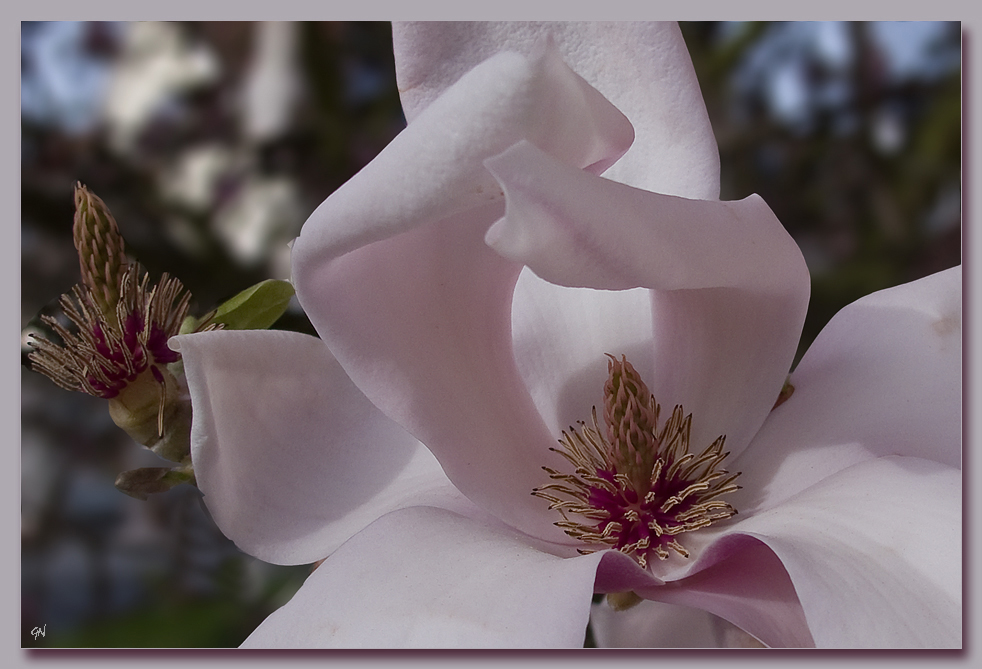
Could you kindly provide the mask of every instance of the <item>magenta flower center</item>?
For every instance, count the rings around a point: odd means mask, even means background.
[[[736,514],[734,507],[718,498],[739,488],[734,482],[738,476],[719,467],[728,454],[722,450],[726,437],[721,436],[698,455],[688,452],[692,418],[677,405],[668,421],[658,429],[660,408],[634,368],[622,357],[621,362],[611,357],[605,392],[605,434],[601,433],[594,408],[592,428],[581,422],[563,434],[559,448],[550,449],[564,457],[573,467],[573,474],[543,467],[554,482],[534,489],[533,494],[550,502],[550,508],[559,511],[563,519],[555,523],[570,536],[597,548],[579,550],[584,554],[606,547],[625,552],[645,568],[653,555],[666,560],[672,551],[687,558],[689,553],[676,538],[681,533],[696,530]]]
[[[44,318],[62,340],[61,346],[38,337],[31,345],[36,349],[31,355],[35,368],[51,378],[62,387],[83,392],[106,399],[114,398],[149,368],[156,380],[161,374],[157,367],[179,360],[179,354],[167,347],[167,340],[177,333],[186,314],[190,297],[179,281],[164,274],[159,285],[150,286],[148,276],[144,274],[141,280],[137,265],[130,264],[120,278],[120,285],[115,287],[118,301],[114,311],[105,311],[90,286],[74,286],[72,294],[62,296],[61,303],[64,312],[76,328],[73,333],[49,316]]]

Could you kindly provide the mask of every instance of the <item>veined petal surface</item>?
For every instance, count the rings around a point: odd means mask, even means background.
[[[502,50],[532,53],[545,37],[553,39],[563,60],[632,121],[636,138],[629,152],[605,174],[611,179],[651,191],[700,199],[717,199],[719,194],[719,157],[713,132],[691,61],[678,25],[670,22],[396,22],[393,29],[397,81],[407,119],[412,123],[442,92],[472,68]]]
[[[737,493],[741,511],[768,508],[843,468],[868,459],[890,455],[910,456],[933,460],[960,469],[962,440],[961,435],[961,267],[956,267],[913,282],[868,295],[841,310],[820,333],[790,378],[795,388],[793,395],[770,414],[750,449],[732,463],[733,468],[744,472],[741,478],[744,489]]]
[[[354,534],[386,512],[411,504],[423,503],[480,515],[447,480],[435,458],[415,439],[381,413],[354,386],[320,340],[303,334],[273,331],[219,331],[176,337],[173,341],[182,353],[193,403],[192,456],[197,481],[207,506],[221,530],[243,550],[270,563],[299,565],[321,559]]]
[[[246,648],[573,648],[583,645],[599,554],[566,559],[539,552],[515,535],[433,507],[411,507],[386,515],[347,542],[314,571],[292,600],[265,620],[242,645]]]
[[[556,438],[546,430],[516,367],[511,346],[511,298],[521,266],[502,258],[483,243],[487,227],[502,214],[503,200],[482,161],[517,141],[526,140],[580,169],[600,169],[623,153],[631,141],[630,126],[624,117],[559,60],[548,40],[532,58],[505,53],[488,60],[444,92],[378,158],[323,203],[305,225],[293,251],[295,283],[302,306],[351,378],[376,405],[427,445],[463,494],[514,526],[542,538],[565,540],[547,509],[528,494],[541,482],[541,465],[560,462],[548,449]]]
[[[792,580],[816,645],[823,648],[957,648],[961,646],[961,472],[928,459],[890,456],[861,462],[826,478],[771,509],[757,512],[733,524],[733,531],[757,537],[776,553]]]
[[[646,192],[565,166],[529,144],[519,143],[486,162],[506,193],[506,215],[487,231],[486,242],[506,257],[525,264],[540,277],[564,286],[619,290],[641,287],[650,289],[653,348],[652,372],[649,384],[657,400],[669,409],[679,403],[693,416],[693,440],[697,447],[726,434],[728,450],[737,454],[745,448],[769,412],[790,369],[807,306],[810,279],[799,249],[767,206],[756,195],[739,202],[698,201]],[[601,303],[591,318],[618,330],[624,299],[618,297],[607,314]],[[572,309],[566,328],[574,332],[584,314]],[[595,352],[602,369],[602,353],[622,354],[617,350]]]

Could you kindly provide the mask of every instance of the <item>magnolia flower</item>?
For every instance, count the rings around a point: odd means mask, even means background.
[[[285,332],[215,332],[178,337],[194,406],[192,458],[204,499],[220,528],[246,552],[280,565],[323,561],[292,600],[257,628],[246,646],[581,646],[595,591],[621,606],[642,598],[711,612],[772,646],[871,647],[960,645],[960,269],[862,298],[832,319],[785,385],[806,309],[810,277],[798,249],[760,197],[720,202],[716,145],[684,43],[673,24],[440,24],[395,26],[397,74],[409,126],[376,159],[314,211],[293,248],[294,278],[300,300],[323,340]]]
[[[125,244],[115,220],[104,201],[79,183],[74,192],[76,211],[72,230],[83,280],[58,300],[68,325],[47,314],[40,319],[55,336],[49,339],[37,332],[27,332],[32,368],[63,388],[106,399],[112,420],[133,438],[163,458],[179,464],[178,468],[146,467],[123,472],[116,478],[116,488],[144,501],[149,493],[163,492],[178,484],[194,482],[190,453],[191,406],[179,353],[168,346],[168,340],[182,332],[202,332],[222,328],[269,327],[284,311],[295,290],[285,281],[267,280],[242,291],[200,319],[188,315],[191,296],[179,280],[164,273],[156,284],[138,263],[125,255]]]
[[[71,330],[49,315],[41,317],[61,341],[57,343],[33,334],[30,357],[34,370],[43,373],[61,387],[107,399],[113,420],[134,438],[163,457],[179,462],[188,456],[186,435],[190,420],[186,403],[181,401],[182,384],[169,367],[181,357],[167,346],[167,340],[178,333],[187,314],[191,295],[177,279],[164,273],[158,284],[150,283],[149,275],[125,255],[125,245],[112,214],[100,198],[78,183],[74,193],[76,207],[73,234],[79,257],[82,282],[60,298],[60,307],[73,326]],[[204,322],[202,329],[214,327]]]

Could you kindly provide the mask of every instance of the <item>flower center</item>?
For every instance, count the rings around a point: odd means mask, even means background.
[[[180,356],[168,348],[166,341],[177,332],[187,312],[190,295],[177,280],[164,275],[159,285],[149,287],[149,277],[145,274],[139,279],[138,266],[132,263],[121,276],[118,303],[112,312],[106,312],[89,286],[75,286],[71,295],[63,295],[60,302],[63,312],[76,328],[74,333],[50,316],[41,317],[63,341],[60,345],[36,336],[30,345],[35,349],[30,356],[36,370],[46,374],[62,387],[83,392],[106,399],[114,398],[149,367],[158,375],[157,367],[176,361]]]
[[[726,436],[721,436],[698,455],[689,452],[692,414],[685,415],[681,406],[675,407],[669,420],[658,430],[660,407],[635,369],[623,355],[620,361],[609,355],[609,377],[604,387],[604,412],[605,434],[600,431],[594,406],[592,428],[580,420],[578,429],[571,426],[559,441],[561,447],[549,449],[562,455],[573,467],[573,474],[542,467],[555,482],[533,489],[532,494],[550,502],[550,509],[558,510],[564,519],[555,523],[570,536],[586,543],[627,553],[644,569],[653,554],[663,560],[670,556],[669,548],[686,558],[689,554],[676,538],[679,534],[708,526],[738,513],[731,505],[718,497],[740,488],[734,482],[740,473],[731,475],[719,466],[729,453],[722,451]],[[580,553],[594,552],[589,549],[580,549]]]

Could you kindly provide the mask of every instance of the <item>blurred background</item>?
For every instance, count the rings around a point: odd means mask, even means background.
[[[130,252],[156,277],[165,270],[178,276],[191,291],[196,316],[262,278],[288,278],[288,244],[315,206],[379,152],[404,126],[394,82],[390,26],[383,23],[67,23],[22,23],[21,320],[26,332],[37,326],[39,313],[53,313],[58,297],[80,279],[72,238],[73,184],[79,180],[104,199],[118,222]],[[812,272],[812,296],[801,351],[839,308],[865,294],[957,265],[961,256],[961,25],[959,23],[699,23],[682,25],[720,146],[723,200],[760,193],[801,246]],[[113,488],[116,473],[160,462],[113,425],[102,400],[61,389],[24,366],[21,385],[22,645],[26,647],[235,647],[272,611],[290,599],[310,570],[270,566],[243,555],[214,527],[195,490],[185,485],[141,503]],[[296,304],[275,327],[313,333]],[[29,632],[44,624],[45,635],[35,640]]]

